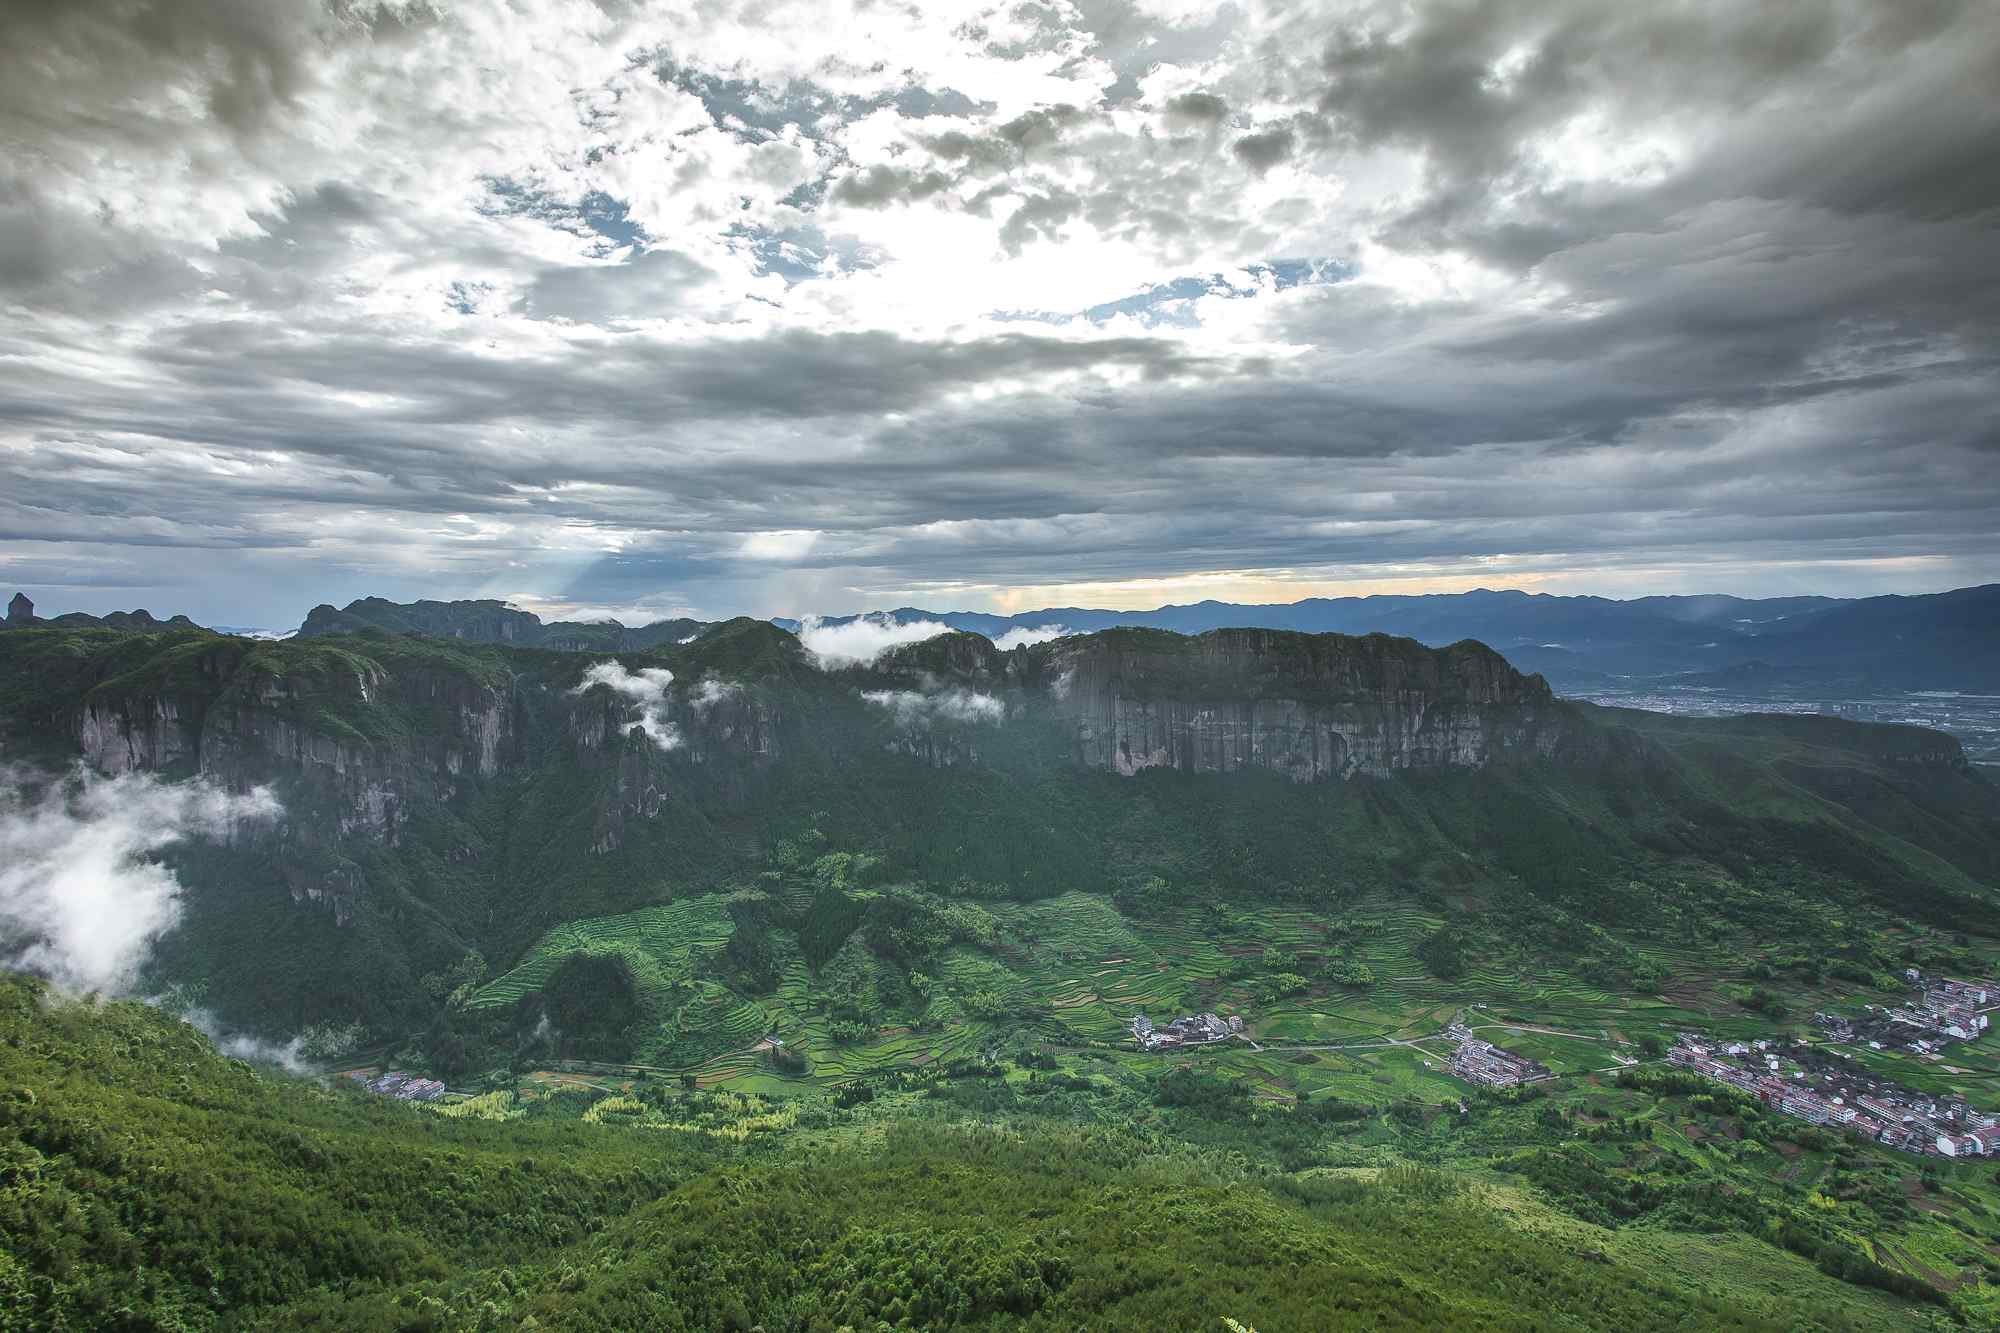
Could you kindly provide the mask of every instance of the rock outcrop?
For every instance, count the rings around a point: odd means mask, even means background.
[[[1470,641],[1439,650],[1388,636],[1311,635],[1271,630],[1221,630],[1190,637],[1149,630],[1116,630],[1050,644],[1039,655],[1038,685],[1073,728],[1080,762],[1129,774],[1157,766],[1202,773],[1265,767],[1301,782],[1426,767],[1477,767],[1503,757],[1555,756],[1580,729],[1540,676],[1523,676],[1487,647]]]
[[[94,690],[82,701],[75,736],[86,761],[109,774],[135,771],[199,773],[237,791],[274,780],[289,784],[294,796],[327,803],[340,832],[394,840],[400,809],[413,798],[449,799],[460,780],[495,775],[514,746],[517,730],[511,687],[443,670],[389,671],[363,658],[348,659],[339,669],[281,674],[247,658],[241,647],[220,639],[205,651],[190,654],[180,676]]]

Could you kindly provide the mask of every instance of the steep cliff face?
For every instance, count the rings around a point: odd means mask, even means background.
[[[136,771],[161,772],[192,764],[194,744],[180,714],[180,701],[174,698],[148,695],[135,698],[91,700],[82,705],[77,727],[77,741],[85,759],[98,770],[113,775]]]
[[[394,841],[403,808],[414,799],[450,800],[464,780],[495,775],[514,748],[517,732],[515,701],[506,683],[486,684],[436,671],[393,673],[380,669],[356,672],[347,702],[357,710],[378,710],[381,719],[417,722],[372,736],[342,721],[320,689],[306,690],[286,678],[238,680],[207,711],[199,737],[199,770],[235,789],[288,777],[332,798],[343,834],[358,833]]]
[[[644,707],[601,687],[568,697],[564,732],[582,768],[612,771],[607,795],[597,813],[589,850],[600,855],[622,846],[629,821],[657,817],[675,784],[700,786],[703,797],[726,797],[740,788],[743,772],[764,767],[782,756],[781,711],[764,693],[709,678],[689,685],[669,687],[655,706],[654,727],[671,742],[669,749],[653,739],[632,740]]]
[[[425,668],[396,672],[354,655],[291,674],[271,669],[269,662],[225,644],[182,664],[191,669],[166,679],[115,684],[87,695],[77,715],[76,740],[85,760],[105,772],[192,770],[236,790],[274,781],[289,782],[331,805],[341,835],[358,833],[394,841],[400,808],[419,796],[448,800],[461,779],[494,775],[512,750],[517,734],[515,702],[506,683]]]
[[[1438,766],[1478,767],[1500,757],[1553,756],[1577,739],[1578,726],[1540,677],[1521,675],[1490,649],[1470,641],[1440,650],[1385,636],[1310,635],[1268,630],[1222,630],[1188,638],[1161,631],[1120,630],[1054,643],[1040,655],[1038,684],[1073,727],[1080,761],[1129,775],[1154,766],[1204,773],[1266,767],[1301,782]]]

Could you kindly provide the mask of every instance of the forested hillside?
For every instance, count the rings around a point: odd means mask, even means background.
[[[147,1005],[60,1002],[27,980],[0,977],[0,1322],[23,1328],[761,1329],[1079,1327],[1216,1330],[1226,1315],[1258,1328],[1777,1329],[1923,1323],[1928,1308],[1821,1275],[1809,1261],[1743,1238],[1712,1237],[1694,1213],[1644,1246],[1556,1211],[1507,1179],[1416,1167],[1338,1171],[1281,1166],[1278,1155],[1355,1128],[1347,1108],[1272,1122],[1231,1097],[1160,1083],[1123,1127],[1008,1094],[1004,1083],[942,1081],[883,1101],[814,1099],[773,1128],[752,1123],[715,1095],[656,1086],[628,1098],[556,1098],[521,1119],[449,1115],[262,1073],[217,1055],[190,1029]],[[1516,1113],[1482,1108],[1489,1136]]]

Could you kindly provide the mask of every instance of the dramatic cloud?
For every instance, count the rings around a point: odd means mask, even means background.
[[[885,6],[850,0],[517,0],[505,6],[398,0],[41,0],[12,7],[0,74],[0,575],[51,612],[133,607],[287,629],[314,603],[362,596],[491,596],[655,616],[800,615],[900,606],[1001,610],[1504,584],[1611,591],[1912,591],[2000,578],[2000,174],[1988,169],[2000,137],[2000,20],[1983,0],[1520,0],[1335,0],[1309,5],[1195,5],[1182,0]]]
[[[668,715],[669,702],[668,691],[674,679],[672,672],[664,668],[644,668],[632,673],[614,660],[591,664],[574,693],[580,693],[601,686],[630,701],[638,715],[627,730],[642,732],[663,752],[669,752],[681,746],[682,736]]]
[[[1003,651],[1008,651],[1018,647],[1029,646],[1068,636],[1076,632],[1060,625],[1020,626],[1008,630],[992,640],[996,647]]]
[[[951,687],[934,692],[908,691],[862,691],[862,698],[869,703],[887,710],[899,726],[909,728],[925,726],[934,721],[974,724],[997,724],[1005,721],[1006,705],[996,697],[958,687]]]
[[[80,768],[65,781],[40,784],[19,770],[0,770],[0,940],[11,950],[5,964],[42,974],[66,989],[118,995],[130,992],[153,943],[180,921],[180,887],[174,873],[156,859],[158,853],[185,838],[225,838],[247,822],[271,820],[279,814],[279,804],[266,788],[237,796],[201,780],[169,785],[142,773],[102,779]]]
[[[826,625],[817,617],[808,617],[800,624],[799,639],[822,666],[831,669],[872,663],[893,648],[952,632],[949,626],[929,620],[900,623],[885,615],[868,615],[840,624]]]

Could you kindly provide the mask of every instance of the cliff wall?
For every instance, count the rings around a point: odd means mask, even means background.
[[[1478,767],[1504,756],[1545,758],[1576,749],[1583,729],[1538,676],[1523,676],[1491,650],[1470,641],[1439,650],[1387,636],[1310,635],[1270,630],[1222,630],[1188,638],[1161,631],[1121,630],[1052,643],[1040,664],[1038,685],[1072,727],[1080,762],[1129,774],[1157,766],[1202,773],[1265,767],[1302,782],[1437,766]]]

